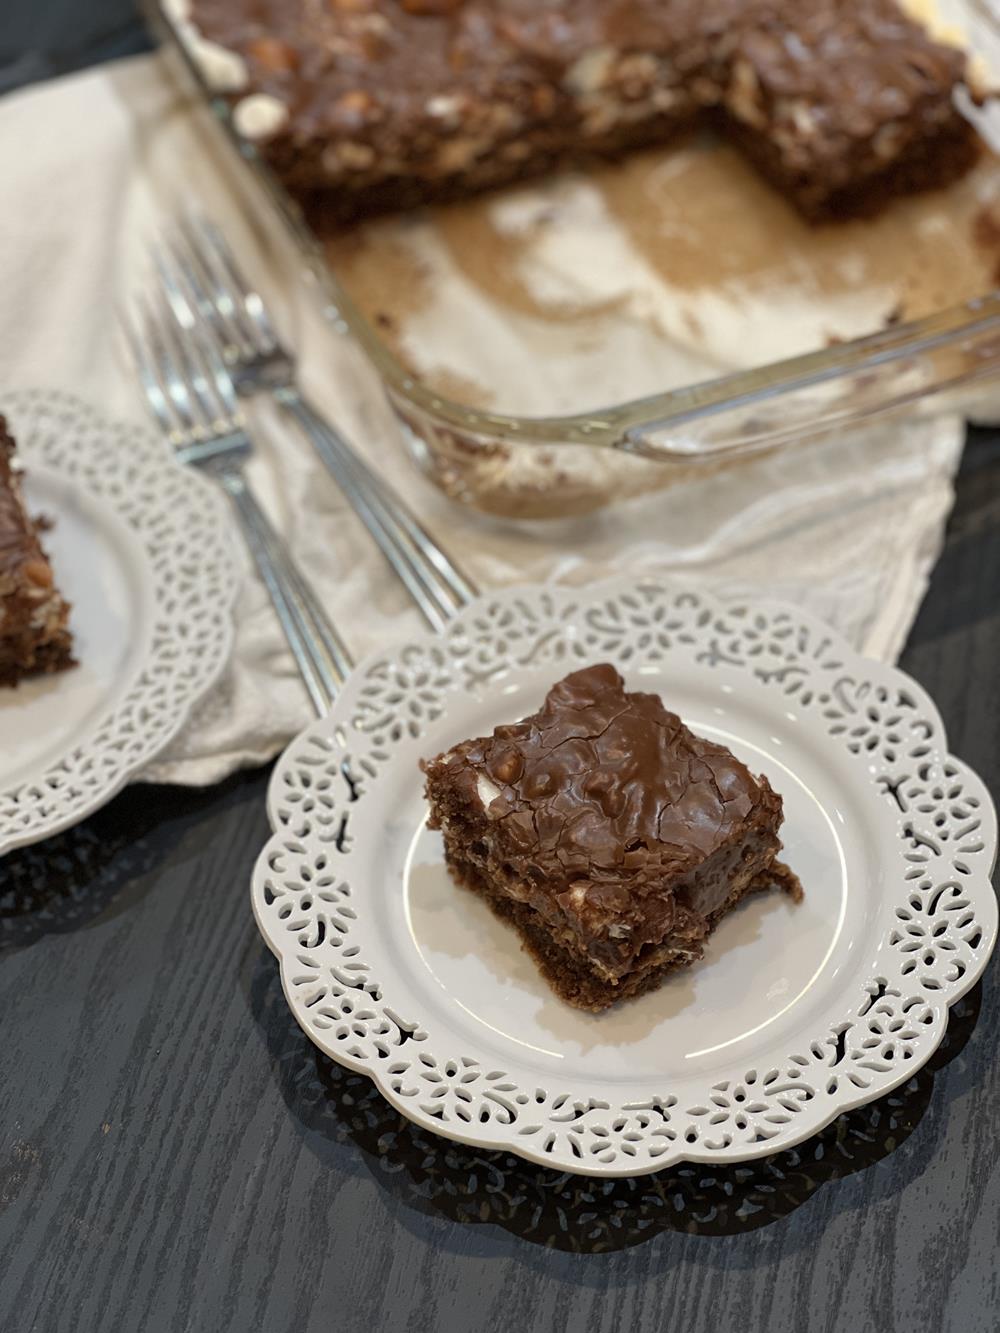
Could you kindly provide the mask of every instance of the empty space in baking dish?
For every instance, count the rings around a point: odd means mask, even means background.
[[[606,165],[549,178],[460,203],[370,222],[346,233],[324,237],[326,255],[334,274],[388,346],[427,387],[471,408],[531,417],[551,417],[596,410],[859,338],[894,323],[923,317],[991,291],[1000,257],[1000,161],[988,151],[970,174],[947,189],[895,200],[876,218],[817,226],[808,224],[731,148],[708,134]]]

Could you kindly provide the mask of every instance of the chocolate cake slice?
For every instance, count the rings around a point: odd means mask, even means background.
[[[11,686],[28,675],[55,672],[73,665],[72,640],[68,625],[69,607],[56,588],[52,570],[39,539],[39,524],[32,522],[24,506],[19,476],[14,467],[14,442],[7,430],[5,419],[0,415],[0,686]]]
[[[447,861],[456,880],[483,896],[500,915],[512,922],[552,988],[569,1004],[594,1011],[656,987],[670,970],[701,958],[713,926],[747,894],[777,886],[799,899],[799,881],[779,860],[782,801],[764,777],[756,777],[725,747],[695,735],[653,694],[627,693],[619,673],[606,663],[577,671],[552,687],[540,711],[487,737],[465,741],[424,764],[431,827],[442,830]]]

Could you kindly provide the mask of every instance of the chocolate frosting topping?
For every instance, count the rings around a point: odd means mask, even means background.
[[[658,879],[666,870],[678,875],[709,857],[752,821],[759,807],[780,805],[765,779],[757,779],[725,748],[694,735],[654,694],[626,693],[623,680],[611,665],[597,665],[573,673],[553,687],[538,714],[460,747],[454,765],[456,782],[477,783],[481,773],[499,790],[486,811],[491,822],[502,821],[506,842],[539,875],[562,886],[577,877],[619,879],[623,872],[638,880],[655,865]]]
[[[630,0],[325,0],[194,0],[194,18],[206,35],[247,59],[257,86],[281,96],[311,121],[335,121],[342,113],[337,97],[364,91],[374,99],[367,118],[378,122],[380,109],[422,116],[428,95],[463,90],[478,100],[498,96],[510,98],[518,86],[557,82],[583,54],[599,49],[651,53],[670,62],[677,84],[701,84],[691,88],[692,104],[720,102],[737,60],[748,62],[769,96],[821,100],[827,115],[860,117],[873,123],[906,110],[913,93],[962,79],[963,53],[935,42],[894,0]]]

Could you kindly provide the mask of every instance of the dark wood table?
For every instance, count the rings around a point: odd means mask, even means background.
[[[957,1008],[940,1055],[892,1097],[844,1117],[801,1148],[741,1169],[685,1168],[636,1182],[589,1182],[431,1138],[404,1122],[366,1083],[320,1056],[296,1027],[248,908],[248,874],[267,832],[263,801],[268,772],[258,770],[206,791],[134,787],[79,829],[0,862],[0,1322],[3,1333],[281,1333],[285,1330],[604,1330],[842,1330],[846,1333],[993,1333],[1000,1323],[1000,1063],[995,1053],[1000,994],[996,970]],[[937,699],[955,749],[996,789],[1000,778],[1000,436],[972,432],[945,547],[902,663]],[[142,45],[121,0],[79,5],[6,0],[0,54],[9,84]]]

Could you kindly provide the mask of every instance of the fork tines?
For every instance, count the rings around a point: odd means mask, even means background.
[[[440,630],[460,608],[477,596],[473,583],[461,573],[409,510],[338,432],[303,398],[295,383],[295,360],[280,340],[260,293],[245,279],[217,225],[194,212],[180,215],[156,263],[176,321],[187,334],[200,334],[199,348],[213,355],[198,355],[202,377],[212,381],[213,364],[220,359],[231,375],[240,396],[263,392],[273,394],[306,434],[390,564],[430,624]]]

